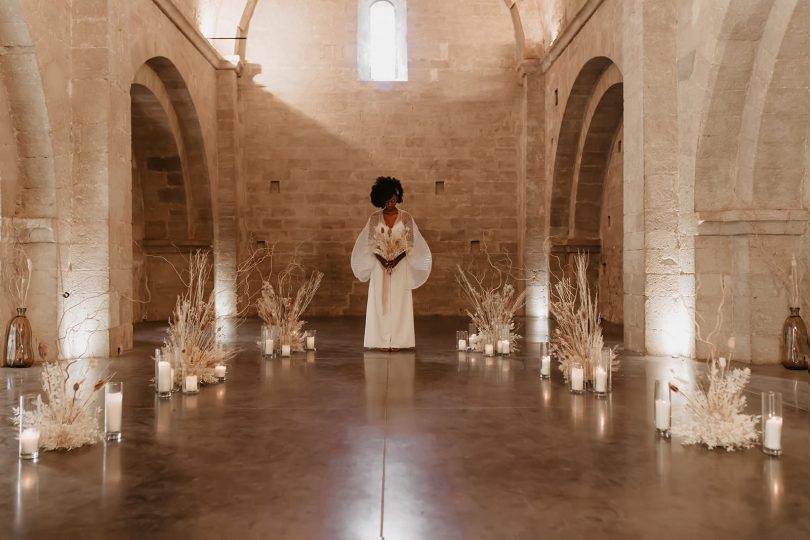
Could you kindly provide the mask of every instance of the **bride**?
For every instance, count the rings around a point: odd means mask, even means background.
[[[431,253],[410,214],[397,208],[397,204],[402,202],[404,192],[400,181],[391,177],[378,177],[371,191],[371,201],[374,206],[382,209],[373,213],[358,237],[352,253],[351,264],[354,275],[362,282],[370,281],[368,294],[365,330],[364,347],[390,350],[415,347],[412,294],[412,290],[422,285],[430,274],[432,263]]]

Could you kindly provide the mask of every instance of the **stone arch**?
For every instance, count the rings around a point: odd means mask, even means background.
[[[162,320],[168,316],[181,285],[172,268],[182,268],[184,262],[183,253],[194,249],[211,249],[213,241],[213,216],[211,187],[199,119],[185,82],[173,64],[165,57],[149,59],[136,73],[130,87],[132,136],[132,227],[133,249],[132,253],[133,297],[149,304],[136,303],[133,312],[133,320],[153,319]]]
[[[623,322],[624,285],[623,270],[623,172],[621,148],[623,110],[623,78],[618,66],[606,57],[598,57],[586,62],[573,84],[567,101],[558,135],[553,166],[552,192],[549,216],[552,250],[558,254],[552,258],[552,264],[566,265],[570,253],[582,250],[590,253],[590,275],[600,295],[600,309],[607,320],[619,324]],[[551,268],[551,273],[558,276],[562,268]]]
[[[577,156],[571,191],[568,229],[570,238],[587,239],[597,239],[599,235],[599,218],[603,195],[603,185],[614,137],[622,121],[623,109],[623,85],[621,81],[621,74],[615,64],[611,64],[605,71],[594,89],[593,95],[585,115],[585,120],[578,145],[581,150]],[[593,215],[597,219],[590,219]]]
[[[0,217],[2,221],[0,236],[12,230],[33,263],[32,281],[28,299],[29,317],[37,340],[51,344],[56,343],[59,305],[56,294],[62,278],[58,271],[58,232],[56,224],[57,209],[56,198],[57,186],[51,124],[36,48],[27,24],[23,3],[19,0],[4,0],[0,15]],[[0,324],[4,324],[7,311],[0,312]],[[5,227],[9,222],[14,229]]]
[[[726,314],[728,323],[718,341],[734,335],[738,359],[760,362],[777,361],[779,348],[778,336],[787,303],[786,292],[774,284],[772,265],[788,266],[792,252],[798,255],[806,243],[810,201],[808,194],[808,145],[810,141],[810,113],[806,112],[810,97],[810,76],[805,53],[810,44],[810,5],[796,0],[762,0],[758,2],[730,2],[722,11],[722,24],[710,61],[715,65],[704,91],[706,107],[697,135],[694,177],[695,208],[699,219],[695,244],[695,272],[702,285],[696,290],[695,315],[712,321],[721,293],[716,285],[722,278],[731,284]],[[781,295],[783,302],[772,301]]]
[[[550,235],[554,243],[559,243],[569,237],[569,227],[571,215],[572,191],[578,156],[580,155],[580,145],[585,117],[597,83],[604,72],[614,63],[607,57],[595,57],[586,62],[581,69],[572,86],[558,132],[553,168],[552,188],[549,213]]]
[[[23,9],[20,0],[6,0],[0,15],[0,79],[3,85],[14,138],[13,144],[16,156],[11,162],[17,164],[17,171],[4,171],[3,188],[11,192],[3,195],[3,216],[50,218],[56,215],[56,179],[54,168],[50,123],[34,44],[25,21]]]

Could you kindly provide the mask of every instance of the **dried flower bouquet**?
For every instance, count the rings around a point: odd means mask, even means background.
[[[402,222],[397,222],[394,227],[390,228],[383,224],[375,228],[372,236],[373,252],[387,260],[393,260],[403,253],[407,252],[409,248],[408,238],[409,228],[403,225],[399,226]]]

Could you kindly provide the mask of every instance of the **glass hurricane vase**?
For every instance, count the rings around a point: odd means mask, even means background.
[[[27,308],[17,308],[17,315],[9,321],[5,336],[5,343],[3,357],[3,365],[6,367],[31,367],[34,363],[34,353],[32,343],[32,331],[30,323],[25,314]]]
[[[780,344],[780,357],[783,367],[790,369],[808,369],[808,357],[810,357],[810,346],[808,343],[808,332],[805,324],[802,318],[799,314],[800,309],[797,307],[790,307],[790,314],[783,324],[782,337]]]

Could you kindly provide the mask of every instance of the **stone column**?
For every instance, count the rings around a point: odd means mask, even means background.
[[[545,212],[547,188],[545,180],[545,132],[544,128],[545,106],[545,78],[538,65],[527,60],[523,82],[523,131],[521,135],[519,147],[521,155],[519,186],[522,194],[522,218],[519,222],[518,232],[522,245],[522,264],[527,270],[526,278],[533,278],[527,282],[526,315],[540,325],[534,328],[542,333],[544,328],[547,333],[548,303],[548,264],[546,218]]]
[[[232,317],[237,315],[238,301],[236,287],[238,256],[238,225],[237,216],[240,175],[238,153],[238,105],[237,72],[233,70],[218,70],[217,75],[218,174],[217,185],[212,197],[212,202],[214,221],[214,269],[216,308],[217,317]]]
[[[692,318],[683,302],[691,300],[690,285],[693,279],[683,261],[679,229],[680,209],[678,168],[677,77],[677,2],[624,0],[624,43],[625,163],[624,220],[625,233],[624,264],[625,296],[625,345],[631,350],[642,350],[653,355],[688,354],[692,346]]]
[[[71,202],[65,209],[61,242],[62,287],[67,295],[63,302],[59,333],[62,340],[62,354],[69,357],[93,355],[105,356],[118,350],[118,344],[111,343],[112,310],[110,247],[117,239],[113,237],[110,210],[111,198],[118,195],[111,188],[115,170],[112,166],[111,142],[112,106],[110,96],[110,57],[109,6],[107,1],[76,0],[72,3],[71,26],[71,51],[74,64],[81,65],[82,69],[73,71],[71,83],[71,121],[73,129],[72,146],[72,180],[65,195]]]

